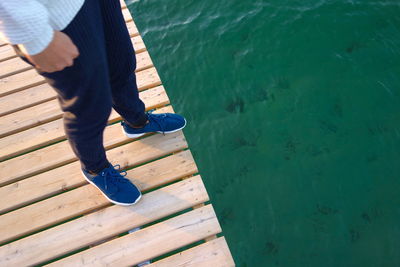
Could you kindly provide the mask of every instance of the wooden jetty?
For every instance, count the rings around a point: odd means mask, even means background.
[[[80,166],[65,137],[62,124],[62,113],[58,105],[55,93],[30,66],[15,56],[11,46],[1,43],[0,50],[0,266],[134,266],[150,260],[150,266],[234,266],[233,260],[203,183],[182,132],[165,135],[154,134],[135,140],[125,138],[117,121],[122,120],[114,110],[109,119],[104,138],[107,154],[112,163],[118,163],[128,171],[128,176],[145,194],[137,205],[127,207],[112,205],[91,185],[86,182],[80,172]],[[154,109],[158,112],[173,112],[166,93],[127,8],[123,4],[123,12],[135,49],[138,67],[136,72],[140,96],[148,109]]]

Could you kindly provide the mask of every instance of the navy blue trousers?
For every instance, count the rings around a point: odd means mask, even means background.
[[[65,131],[72,148],[85,170],[98,172],[108,164],[103,143],[103,134],[112,107],[130,124],[139,126],[145,124],[147,120],[144,103],[139,99],[135,76],[136,62],[134,51],[122,14],[119,0],[86,0],[83,6],[72,22],[62,31],[70,37],[79,50],[80,56],[74,60],[74,65],[58,72],[50,73],[39,72],[57,92],[60,105],[64,113],[63,117]]]

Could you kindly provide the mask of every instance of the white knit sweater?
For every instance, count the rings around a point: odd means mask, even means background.
[[[17,44],[27,53],[31,55],[39,53],[45,49],[52,40],[54,30],[63,30],[73,19],[83,4],[85,0],[0,0],[0,38],[9,43],[13,44]]]

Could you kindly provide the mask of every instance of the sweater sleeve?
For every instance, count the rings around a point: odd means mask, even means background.
[[[52,39],[54,31],[53,30],[49,23],[49,16],[46,7],[36,0],[0,0],[0,36],[3,40],[12,44],[19,44],[25,52],[31,55],[37,54],[43,51],[48,46]]]

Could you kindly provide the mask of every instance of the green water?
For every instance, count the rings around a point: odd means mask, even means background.
[[[176,111],[185,115],[189,122],[185,133],[217,213],[237,266],[400,266],[400,1],[369,0],[325,1],[202,0],[141,0],[130,3],[129,7],[142,34]]]

